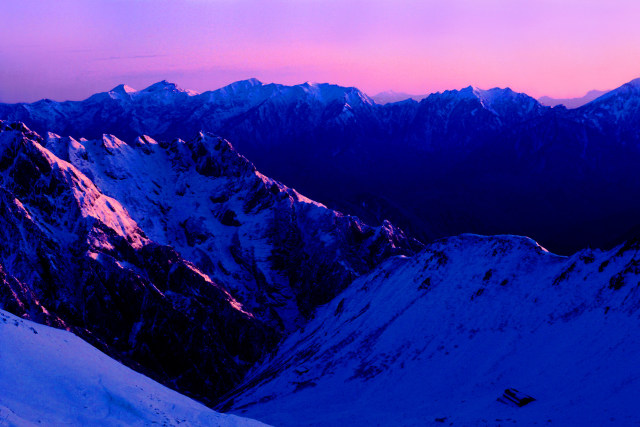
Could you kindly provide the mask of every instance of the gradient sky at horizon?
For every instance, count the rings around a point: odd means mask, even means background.
[[[295,84],[307,81],[328,82],[357,87],[372,95],[385,89],[420,94],[473,85],[483,88],[506,87],[535,96],[578,97],[592,89],[611,89],[640,76],[640,2],[633,0],[231,0],[0,0],[0,102],[32,101],[46,97],[58,100],[80,99],[123,83],[138,89],[164,79],[178,83],[182,87],[199,91],[215,89],[237,80],[255,77],[262,81]]]

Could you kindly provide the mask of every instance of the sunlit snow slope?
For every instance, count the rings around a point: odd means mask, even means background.
[[[0,310],[0,425],[18,426],[37,425],[99,425],[104,426],[119,425],[143,425],[252,426],[265,425],[259,422],[230,415],[220,414],[143,376],[118,363],[69,332],[58,330],[22,319]]]
[[[632,242],[608,252],[582,251],[569,258],[552,255],[529,239],[515,236],[487,237],[464,235],[434,243],[415,258],[395,257],[361,278],[316,313],[316,318],[302,330],[288,337],[276,354],[248,376],[244,386],[221,407],[278,425],[444,425],[548,425],[637,425],[640,421],[640,407],[636,402],[640,385],[639,289],[640,245]],[[507,388],[515,388],[537,400],[521,408],[496,401]]]

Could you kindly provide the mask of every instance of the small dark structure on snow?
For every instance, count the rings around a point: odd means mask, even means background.
[[[521,392],[513,388],[509,388],[504,391],[504,393],[496,400],[502,403],[513,406],[520,407],[524,406],[529,403],[536,400],[536,399]]]

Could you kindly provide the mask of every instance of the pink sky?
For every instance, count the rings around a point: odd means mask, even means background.
[[[123,83],[139,89],[164,78],[196,91],[211,90],[240,79],[255,77],[262,81],[295,84],[307,81],[326,82],[355,86],[370,94],[390,89],[419,94],[473,85],[483,88],[508,86],[532,96],[579,97],[589,90],[613,88],[640,76],[640,1],[630,0],[263,0],[22,0],[3,2],[0,23],[0,102],[32,101],[46,97],[56,99],[80,99]]]

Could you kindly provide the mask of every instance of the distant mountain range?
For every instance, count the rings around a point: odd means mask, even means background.
[[[398,102],[404,101],[410,99],[417,101],[419,101],[427,97],[429,95],[413,95],[402,92],[390,91],[381,92],[375,95],[371,96],[372,100],[381,105]]]
[[[293,86],[263,83],[251,78],[201,95],[181,89],[173,83],[160,82],[138,92],[122,85],[79,102],[40,101],[30,104],[0,104],[0,118],[23,121],[38,132],[98,139],[108,133],[128,141],[145,134],[160,140],[196,137],[200,129],[228,138],[240,152],[253,159],[258,168],[326,205],[379,224],[387,218],[423,241],[464,232],[487,234],[507,233],[529,235],[559,253],[570,253],[586,246],[611,247],[640,224],[640,202],[631,196],[640,190],[635,170],[640,158],[639,110],[640,92],[638,80],[628,83],[577,109],[548,108],[529,96],[506,89],[481,90],[471,87],[429,95],[419,102],[410,100],[380,106],[358,89],[326,84],[304,84]]]
[[[571,109],[580,107],[594,100],[609,91],[591,90],[581,97],[571,98],[555,98],[547,96],[543,96],[537,99],[542,105],[552,107],[560,105],[563,105],[567,108]],[[416,101],[420,101],[429,95],[414,95],[406,93],[390,90],[388,91],[381,92],[371,96],[372,100],[381,105],[404,101],[411,99]]]
[[[580,107],[590,102],[607,93],[607,91],[592,90],[582,97],[572,98],[555,98],[544,96],[537,99],[543,105],[548,106],[552,106],[563,105],[568,108],[571,109]]]

